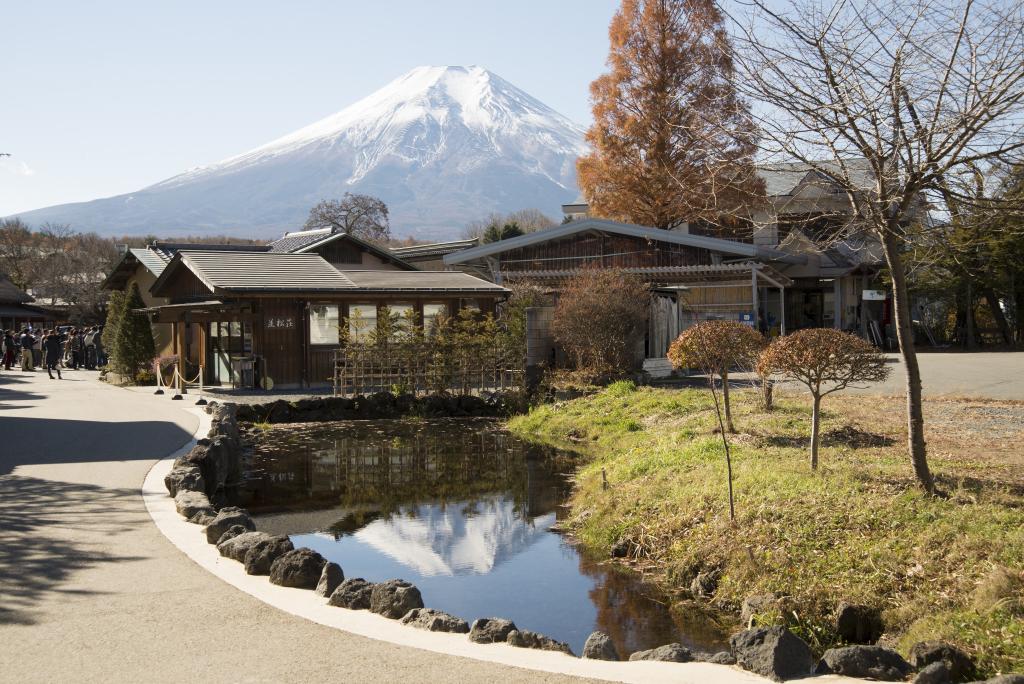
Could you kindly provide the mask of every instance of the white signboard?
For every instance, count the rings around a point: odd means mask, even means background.
[[[886,298],[886,292],[883,290],[863,290],[862,295],[862,299],[866,301],[884,301]]]

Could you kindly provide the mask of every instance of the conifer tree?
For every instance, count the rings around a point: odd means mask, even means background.
[[[757,135],[748,108],[734,90],[731,50],[721,14],[713,0],[625,0],[610,24],[609,71],[591,84],[594,123],[586,136],[593,153],[578,160],[579,183],[594,215],[662,228],[672,228],[684,222],[702,221],[721,226],[738,226],[745,209],[763,197],[763,185],[752,166]]]
[[[115,366],[118,372],[127,378],[133,378],[142,369],[148,367],[155,357],[155,347],[151,325],[145,314],[137,313],[135,310],[146,307],[137,285],[133,283],[123,302],[123,313],[117,329],[117,335],[114,340],[114,350]]]
[[[103,340],[106,345],[109,359],[107,364],[111,368],[117,368],[116,343],[119,334],[119,330],[124,313],[124,306],[126,298],[125,293],[121,291],[115,290],[110,293],[107,304],[107,313],[103,331]]]

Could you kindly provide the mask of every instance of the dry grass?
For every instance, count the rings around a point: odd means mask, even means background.
[[[539,408],[510,422],[516,432],[583,452],[590,458],[580,470],[568,526],[583,543],[603,553],[622,538],[632,541],[632,562],[681,597],[697,572],[717,569],[722,575],[712,604],[733,611],[747,594],[776,592],[786,597],[787,622],[820,649],[836,642],[830,616],[842,600],[870,604],[882,611],[888,629],[887,640],[907,648],[912,640],[946,637],[974,653],[984,672],[1024,670],[1024,626],[1020,583],[1014,583],[1024,565],[1024,403],[934,400],[925,404],[930,463],[947,498],[927,497],[915,485],[908,458],[901,399],[835,394],[824,403],[822,465],[814,474],[808,465],[809,401],[788,390],[771,413],[759,411],[753,391],[735,392],[733,408],[739,434],[733,438],[737,521],[728,521],[724,460],[710,397],[702,390],[634,390],[621,384],[598,395]],[[602,469],[612,486],[601,488]]]

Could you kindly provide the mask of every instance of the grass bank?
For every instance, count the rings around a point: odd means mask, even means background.
[[[775,592],[783,598],[781,614],[761,618],[784,620],[819,650],[837,643],[832,620],[836,606],[843,600],[880,609],[886,626],[884,640],[905,652],[916,641],[935,638],[950,640],[974,655],[984,673],[1024,671],[1024,405],[1004,403],[932,401],[926,407],[931,466],[948,498],[926,497],[915,486],[906,452],[901,400],[837,394],[824,403],[822,463],[817,474],[809,469],[810,403],[794,391],[781,396],[773,413],[760,410],[751,391],[733,393],[733,410],[739,434],[732,436],[736,521],[729,522],[725,461],[712,402],[708,391],[649,389],[618,383],[595,395],[539,407],[510,421],[510,428],[519,435],[578,451],[587,457],[579,472],[567,527],[585,545],[606,556],[618,541],[629,540],[630,560],[684,602],[692,579],[701,571],[721,572],[712,605],[733,612],[747,595]],[[603,470],[610,486],[601,485]]]

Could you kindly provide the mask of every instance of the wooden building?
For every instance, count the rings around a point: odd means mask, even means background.
[[[38,328],[53,323],[56,319],[53,313],[37,306],[32,306],[33,297],[16,286],[5,276],[0,275],[0,330],[11,330],[16,332],[26,327]]]
[[[781,270],[806,263],[807,257],[753,244],[586,217],[507,240],[486,244],[444,256],[445,263],[451,266],[473,265],[499,284],[526,282],[547,286],[556,296],[562,282],[581,268],[616,268],[639,276],[650,284],[652,293],[651,309],[644,338],[643,359],[665,359],[670,342],[684,329],[698,320],[724,319],[745,321],[753,326],[758,324],[758,312],[776,312],[777,333],[784,333],[786,290],[793,282]],[[530,332],[537,340],[542,333],[535,330]],[[762,324],[770,319],[764,313]]]
[[[172,351],[181,358],[186,376],[194,377],[202,367],[206,384],[248,383],[250,366],[253,382],[287,387],[314,386],[331,382],[334,352],[340,345],[340,325],[352,318],[360,323],[348,332],[357,338],[373,325],[383,306],[398,314],[412,313],[423,325],[440,315],[467,307],[489,312],[508,294],[505,288],[461,272],[421,272],[399,260],[344,235],[339,233],[332,239],[302,246],[289,245],[283,251],[177,250],[149,291],[163,303],[145,308],[155,323],[172,326]]]

